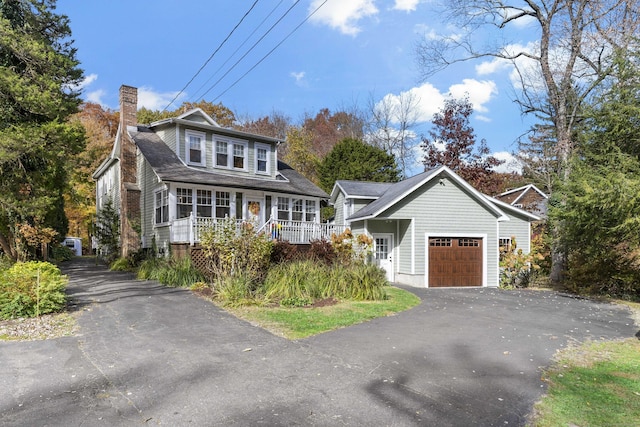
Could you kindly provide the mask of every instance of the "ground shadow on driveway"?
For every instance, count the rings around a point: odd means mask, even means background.
[[[406,312],[297,341],[289,341],[241,320],[188,291],[135,280],[129,273],[113,273],[89,259],[78,259],[63,270],[69,275],[71,303],[80,311],[78,336],[32,342],[0,342],[0,424],[9,426],[128,425],[359,425],[402,426],[423,425],[456,426],[524,425],[526,415],[545,389],[540,376],[556,350],[572,342],[632,337],[637,331],[624,307],[568,298],[558,294],[521,291],[436,289],[411,289],[423,299],[420,305]]]

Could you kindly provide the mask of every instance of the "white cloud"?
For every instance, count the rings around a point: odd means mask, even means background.
[[[522,172],[522,164],[510,153],[505,151],[501,151],[490,154],[499,160],[503,160],[505,162],[498,166],[493,168],[494,171],[500,173],[510,173],[515,172],[521,174]]]
[[[106,94],[105,90],[101,89],[100,89],[93,91],[86,94],[86,100],[100,105],[104,107],[106,106],[102,99]]]
[[[362,30],[357,26],[357,22],[366,17],[375,15],[380,11],[376,8],[373,0],[329,0],[311,17],[311,21],[321,24],[330,26],[331,28],[338,29],[344,34],[354,36]],[[322,4],[323,0],[313,0],[310,5],[309,10],[313,11]]]
[[[417,7],[417,6],[420,2],[420,0],[395,0],[395,3],[393,9],[398,10],[409,12],[415,11]]]
[[[474,111],[481,113],[485,113],[489,110],[483,105],[490,101],[493,96],[498,93],[497,87],[494,81],[486,80],[480,81],[473,79],[463,79],[462,83],[453,85],[449,89],[449,93],[455,98],[462,98],[467,95],[474,108]]]
[[[290,76],[294,78],[296,85],[300,86],[304,86],[306,85],[305,78],[306,74],[303,70],[302,72],[292,72],[291,71]]]
[[[178,93],[178,91],[161,93],[153,91],[153,88],[144,87],[138,88],[138,108],[144,107],[153,110],[161,110],[168,106],[167,105]],[[186,94],[182,93],[180,97],[171,105],[174,109],[180,102],[180,100],[185,98]]]
[[[468,97],[476,113],[488,113],[488,108],[484,105],[489,102],[498,92],[496,85],[493,81],[480,81],[473,79],[464,79],[461,83],[450,86],[448,93],[443,93],[428,82],[420,86],[412,88],[399,94],[388,94],[383,97],[383,102],[389,105],[399,105],[401,98],[407,97],[416,101],[418,110],[416,115],[418,123],[424,123],[429,122],[433,119],[433,115],[439,112],[444,105],[445,99],[449,96],[456,98]],[[490,118],[482,114],[473,115],[477,120],[490,121]]]
[[[85,77],[80,83],[77,88],[78,90],[82,90],[98,79],[98,75],[94,73],[93,73],[86,76]]]

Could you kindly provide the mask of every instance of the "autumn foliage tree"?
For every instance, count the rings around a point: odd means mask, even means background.
[[[119,113],[101,106],[95,103],[88,102],[80,105],[80,111],[71,117],[70,121],[81,125],[85,129],[86,143],[85,149],[74,158],[69,172],[71,185],[65,196],[65,212],[69,221],[70,232],[75,236],[83,238],[85,243],[89,241],[91,225],[95,215],[95,182],[91,176],[112,150],[119,122],[118,118]]]
[[[433,128],[429,133],[430,139],[423,139],[421,147],[424,151],[423,163],[426,170],[443,165],[450,168],[479,191],[489,194],[496,194],[502,189],[501,182],[501,177],[495,174],[491,169],[503,163],[491,155],[485,140],[481,140],[476,147],[476,135],[469,121],[473,108],[468,98],[458,99],[451,98],[445,101],[445,105],[433,118]]]

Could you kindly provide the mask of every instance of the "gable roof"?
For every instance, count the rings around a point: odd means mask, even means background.
[[[285,163],[278,161],[277,165],[279,174],[278,179],[265,179],[236,176],[188,166],[180,160],[173,150],[163,142],[161,138],[150,129],[139,125],[135,131],[129,130],[129,134],[159,179],[166,182],[212,185],[245,189],[251,189],[323,198],[327,200],[330,196]]]
[[[391,186],[395,185],[395,183],[374,182],[343,180],[338,180],[334,185],[334,187],[331,193],[331,202],[335,202],[336,198],[341,191],[344,194],[346,198],[359,199],[376,199],[386,192]]]
[[[499,221],[509,219],[504,213],[484,195],[475,189],[446,166],[439,167],[425,172],[391,185],[380,197],[349,217],[349,221],[370,219],[375,218],[383,212],[399,202],[425,184],[443,174],[454,180],[460,185],[478,202],[496,215]]]
[[[511,200],[510,204],[515,204],[529,192],[532,191],[537,193],[545,199],[548,199],[548,196],[533,184],[529,184],[524,186],[509,190],[498,195],[494,197],[499,200],[505,201],[504,199]]]
[[[489,200],[490,202],[495,204],[504,211],[509,212],[523,216],[527,217],[530,220],[537,221],[541,219],[541,217],[525,210],[512,205],[502,201],[496,198],[485,195]]]

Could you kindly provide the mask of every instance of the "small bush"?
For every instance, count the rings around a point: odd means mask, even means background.
[[[280,301],[280,305],[283,307],[303,307],[311,305],[313,301],[309,298],[303,298],[293,297],[291,298],[287,298]]]
[[[56,245],[51,248],[51,254],[53,261],[58,262],[70,261],[73,258],[74,254],[73,250],[68,247],[64,245]]]
[[[316,261],[326,263],[324,264],[330,265],[334,264],[337,258],[337,253],[334,247],[330,241],[324,239],[312,241],[308,253],[308,258]]]
[[[45,262],[32,261],[24,263],[17,263],[8,269],[0,273],[0,318],[7,319],[21,317],[33,317],[62,310],[66,304],[65,287],[68,282],[68,278],[60,273],[59,269],[55,265]]]
[[[271,264],[278,264],[288,262],[292,262],[300,259],[301,255],[299,250],[297,246],[290,243],[286,241],[276,241],[273,245],[273,247],[270,260]]]
[[[138,269],[137,278],[141,280],[155,280],[167,286],[174,287],[189,287],[195,283],[204,281],[205,279],[202,273],[194,267],[189,257],[167,259],[161,258],[153,258],[143,261]]]
[[[214,295],[217,300],[221,301],[223,305],[227,306],[236,307],[244,305],[253,305],[260,304],[261,300],[256,291],[256,284],[250,275],[235,274],[219,275],[214,281],[213,286]]]
[[[132,267],[127,258],[121,258],[123,257],[115,259],[110,265],[109,268],[112,271],[129,271],[133,268]]]

